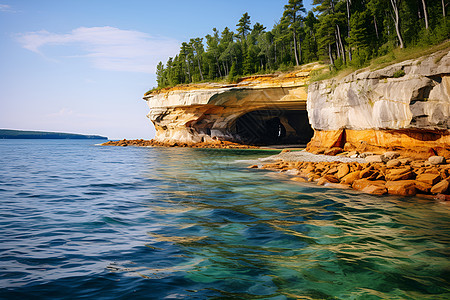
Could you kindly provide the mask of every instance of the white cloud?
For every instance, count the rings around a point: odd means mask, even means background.
[[[65,34],[52,33],[45,30],[20,34],[18,40],[24,48],[39,54],[44,54],[44,46],[75,46],[76,49],[81,49],[82,53],[75,57],[81,57],[90,60],[96,68],[107,70],[151,73],[155,73],[156,65],[159,61],[165,62],[169,56],[176,54],[179,49],[180,43],[174,39],[162,37],[155,37],[139,31],[125,30],[107,26],[105,27],[81,27],[73,30],[69,33]]]
[[[0,4],[0,12],[14,12],[14,11],[10,5],[2,4]]]

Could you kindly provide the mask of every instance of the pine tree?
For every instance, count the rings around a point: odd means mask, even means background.
[[[251,22],[250,21],[250,17],[247,12],[243,14],[243,15],[236,26],[237,26],[237,30],[238,34],[241,39],[241,41],[245,40],[246,36],[250,30],[250,26]]]
[[[303,0],[289,0],[288,4],[285,6],[285,10],[283,16],[288,23],[289,23],[289,27],[292,31],[293,37],[293,43],[295,60],[297,66],[300,64],[301,58],[298,53],[297,46],[297,29],[300,25],[301,17],[301,13],[305,13],[306,11],[303,5]]]

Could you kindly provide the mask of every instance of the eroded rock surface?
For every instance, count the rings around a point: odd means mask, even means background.
[[[361,70],[351,74],[342,79],[334,79],[315,82],[310,85],[308,91],[308,110],[312,127],[318,130],[338,130],[344,128],[355,130],[416,128],[425,129],[450,129],[450,54],[447,49],[422,58],[401,62],[376,71]],[[400,75],[404,73],[401,77],[395,78],[396,71]]]
[[[369,151],[382,152],[388,150],[410,151],[411,156],[427,158],[432,155],[438,154],[450,158],[450,53],[448,49],[418,59],[408,60],[376,71],[360,70],[341,79],[333,79],[312,83],[308,90],[307,109],[311,124],[316,133],[307,149],[317,152],[332,147],[341,147],[347,150],[354,149],[361,151]]]
[[[150,109],[148,116],[155,126],[156,132],[155,141],[168,143],[175,142],[190,143],[207,142],[217,139],[250,144],[308,143],[313,134],[306,111],[307,88],[310,72],[325,67],[319,64],[310,64],[305,66],[300,70],[288,74],[255,76],[243,79],[237,84],[230,85],[209,83],[176,87],[156,92],[144,97],[148,104]]]

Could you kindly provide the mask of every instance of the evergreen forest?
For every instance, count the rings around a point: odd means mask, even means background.
[[[450,21],[448,15],[449,0],[313,0],[313,11],[306,11],[302,0],[288,0],[280,20],[270,29],[256,21],[253,25],[250,14],[244,13],[235,26],[235,31],[227,27],[220,31],[215,28],[203,38],[197,37],[182,43],[178,55],[169,58],[166,63],[160,62],[157,66],[157,78],[158,88],[198,82],[227,80],[232,82],[243,76],[290,70],[296,66],[315,61],[322,61],[330,65],[331,70],[338,70],[350,66],[356,68],[364,67],[373,58],[385,55],[397,48],[418,47],[426,47],[437,44],[448,39],[450,35]]]

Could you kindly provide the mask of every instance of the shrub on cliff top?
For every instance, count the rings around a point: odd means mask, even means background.
[[[405,71],[401,69],[399,71],[398,69],[395,73],[394,71],[393,77],[395,78],[399,78],[404,76],[405,75]]]

